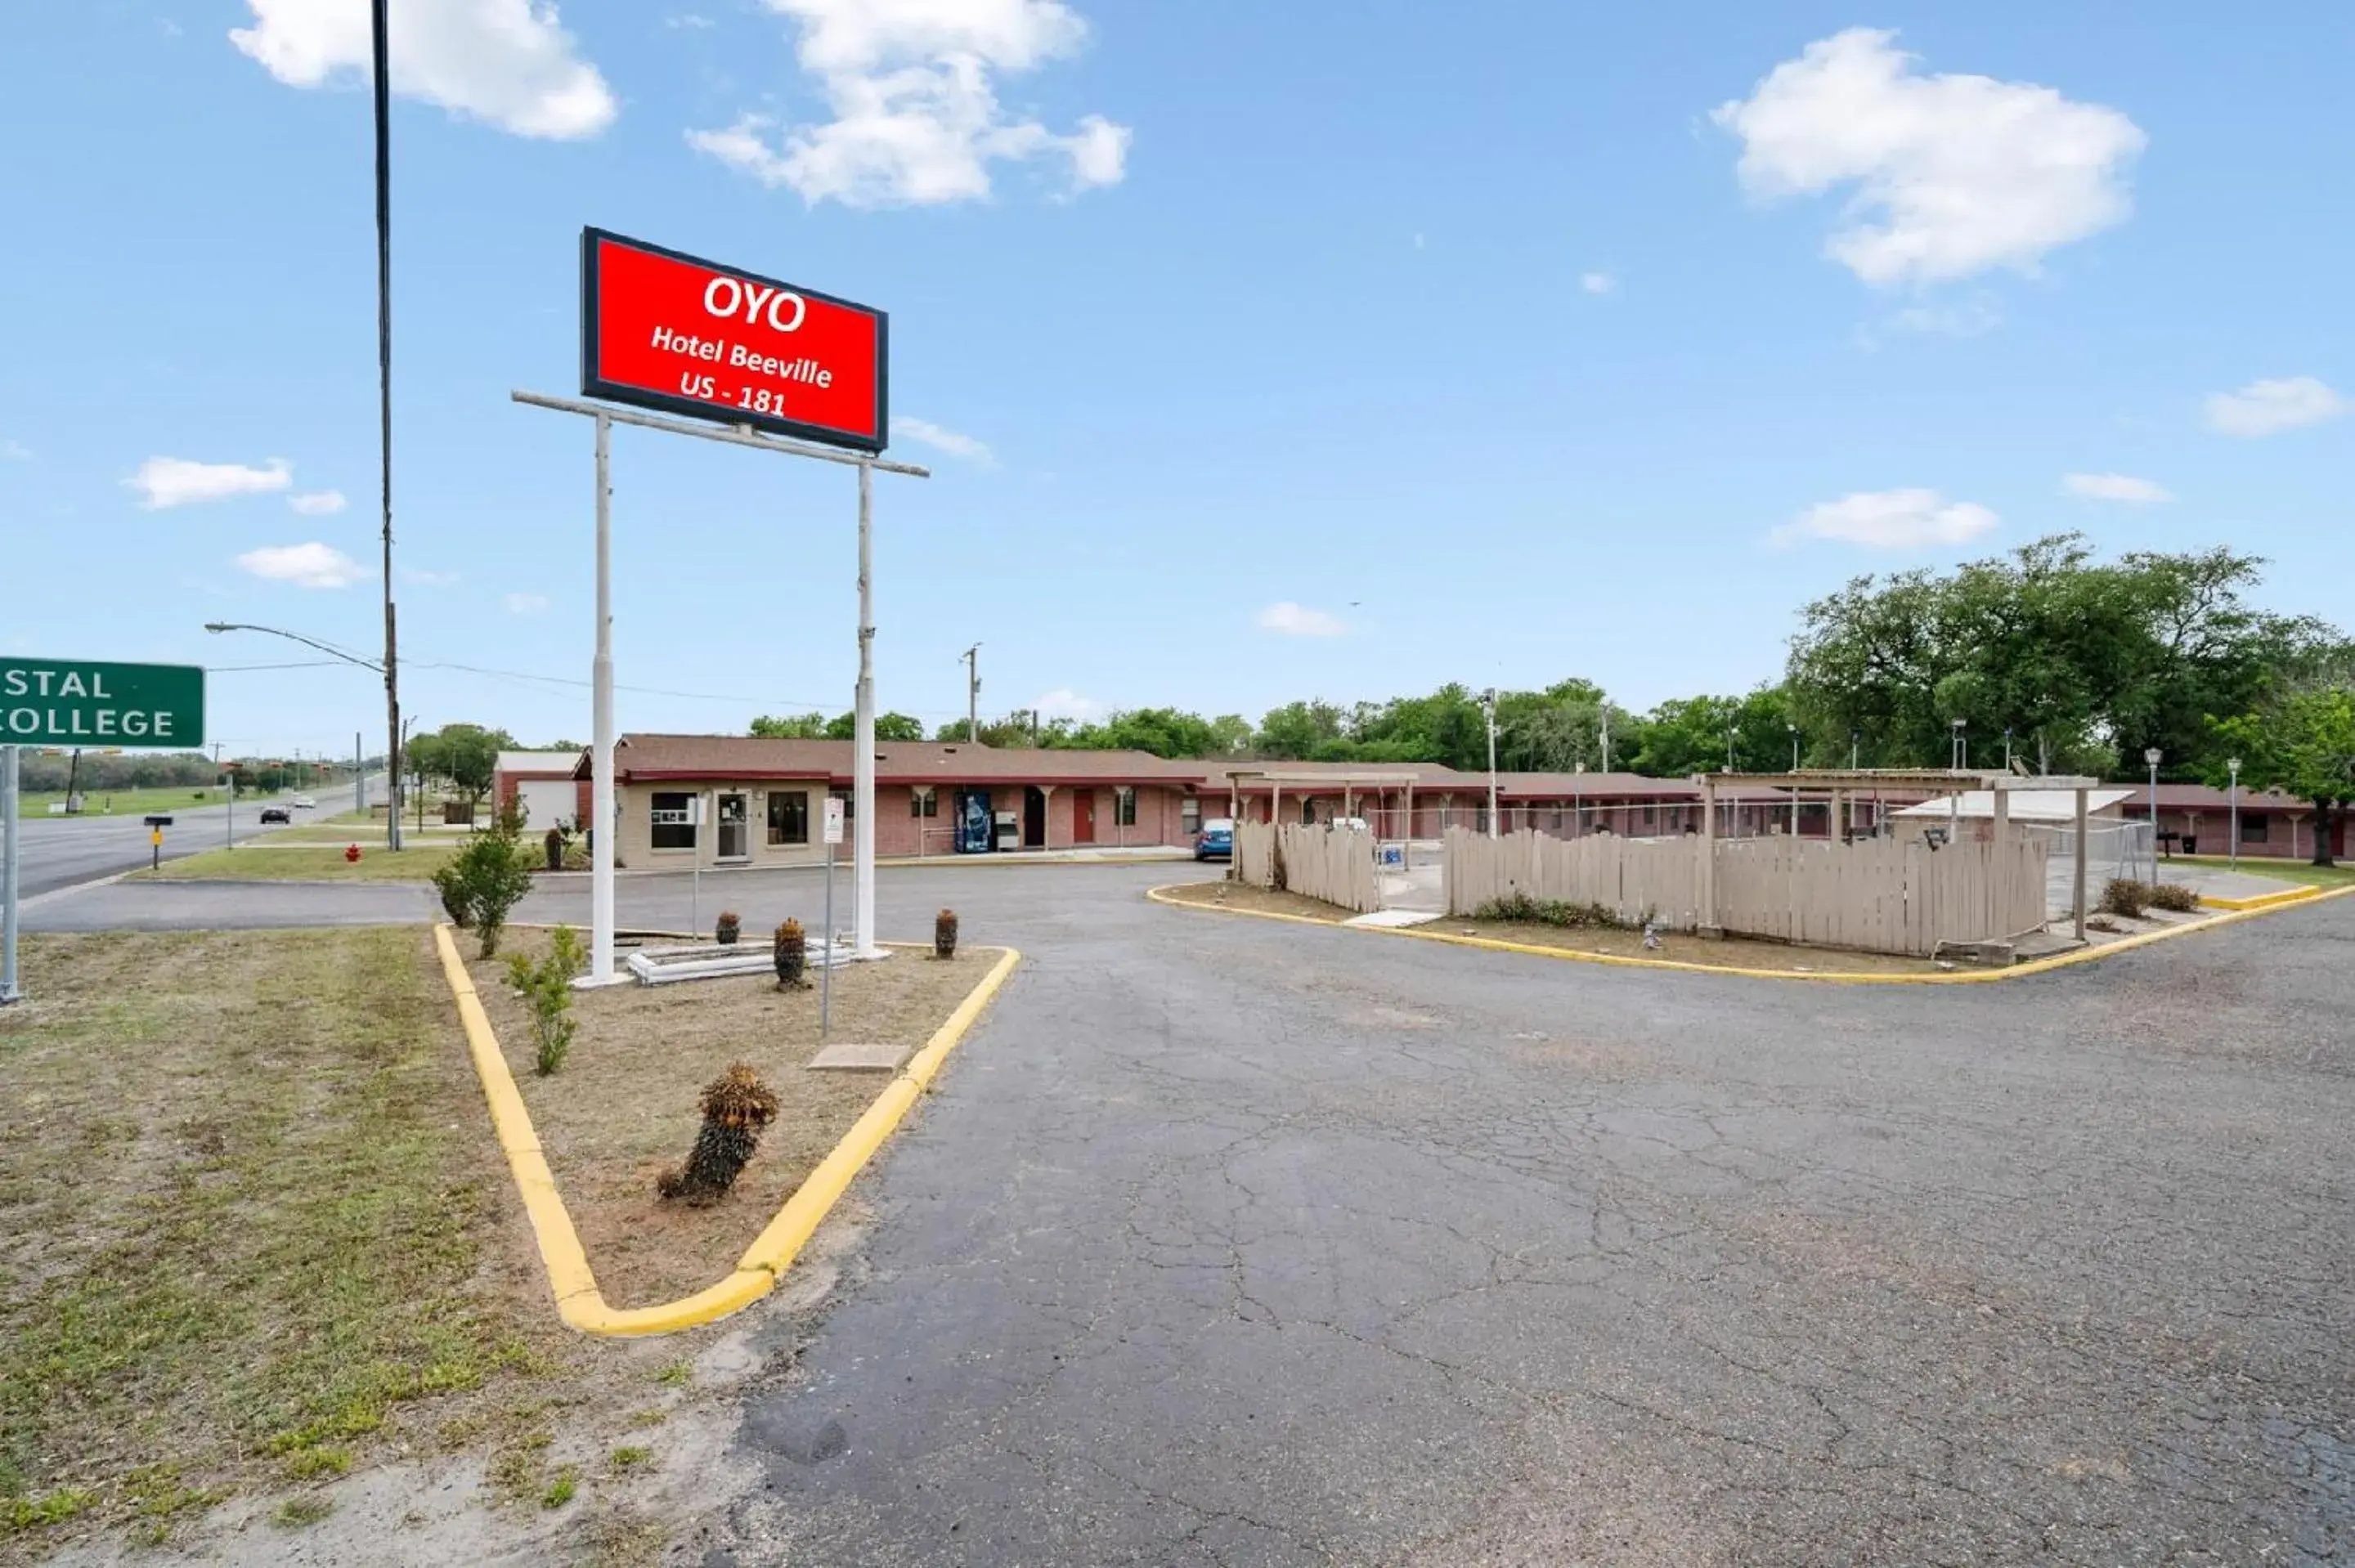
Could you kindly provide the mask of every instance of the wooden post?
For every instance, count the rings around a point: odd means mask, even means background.
[[[1272,779],[1269,780],[1271,790],[1271,803],[1268,821],[1272,827],[1277,825],[1280,820],[1281,786],[1279,782]]]
[[[1401,871],[1412,869],[1412,845],[1414,836],[1415,823],[1412,780],[1409,779],[1404,785],[1403,795],[1405,820],[1405,829],[1401,836]]]
[[[2074,938],[2081,945],[2086,941],[2088,845],[2088,789],[2080,786],[2074,791],[2073,894],[2073,897]]]
[[[1705,775],[1702,779],[1704,820],[1700,848],[1702,857],[1700,914],[1698,934],[1705,938],[1719,939],[1724,935],[1719,924],[1716,895],[1718,842],[1715,785],[1713,777]]]

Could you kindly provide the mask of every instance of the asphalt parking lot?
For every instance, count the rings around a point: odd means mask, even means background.
[[[739,1442],[763,1459],[764,1486],[725,1510],[707,1563],[2333,1563],[2355,1551],[2355,899],[2290,913],[2000,986],[1857,988],[1608,969],[1173,910],[1136,901],[1142,873],[967,874],[967,932],[1024,946],[1031,959],[873,1176],[870,1266],[801,1353],[799,1381],[751,1404]]]
[[[885,871],[881,934],[922,936],[939,904],[959,907],[968,942],[1018,944],[1028,960],[856,1192],[873,1215],[861,1259],[805,1342],[781,1317],[757,1331],[768,1362],[734,1440],[754,1479],[719,1481],[673,1552],[705,1568],[769,1564],[2332,1563],[2355,1552],[2355,898],[2295,909],[2076,968],[1995,985],[1853,987],[1605,968],[1167,908],[1139,895],[1186,867]],[[720,887],[751,928],[813,907],[815,878],[749,876]],[[622,917],[650,922],[685,889],[627,880]],[[561,889],[536,895],[536,918],[577,918]]]

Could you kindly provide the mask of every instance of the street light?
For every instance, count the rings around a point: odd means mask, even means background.
[[[2230,824],[2228,841],[2230,847],[2228,851],[2229,863],[2236,869],[2240,837],[2238,824],[2238,797],[2239,777],[2243,764],[2241,758],[2234,757],[2228,759],[2227,764],[2230,779],[2229,800],[2230,804]]]
[[[2004,731],[2004,768],[2007,773],[2011,772],[2013,766],[2013,728],[2008,725]]]
[[[277,628],[249,623],[210,622],[204,625],[206,632],[218,634],[234,631],[252,631],[283,638],[329,654],[336,659],[381,674],[386,672],[384,664],[303,634]],[[397,852],[402,848],[400,821],[400,796],[398,754],[388,759],[388,849]],[[399,745],[400,731],[395,731],[395,746]]]
[[[1739,734],[1739,725],[1729,725],[1727,732],[1727,756],[1725,770],[1730,773],[1735,769],[1735,740]]]
[[[1950,750],[1950,766],[1958,770],[1966,767],[1967,754],[1965,735],[1966,720],[1960,717],[1951,720],[1952,740]]]
[[[2158,770],[2163,756],[2162,750],[2155,746],[2147,748],[2143,756],[2149,768],[2149,813],[2152,831],[2151,850],[2151,881],[2155,885],[2158,880]]]

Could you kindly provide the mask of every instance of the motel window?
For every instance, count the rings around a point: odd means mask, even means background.
[[[937,791],[935,787],[918,787],[911,789],[910,799],[911,818],[937,818]]]
[[[1551,811],[1551,826],[1558,831],[1564,826],[1565,814],[1562,809],[1557,806]]]
[[[1314,825],[1316,820],[1314,797],[1304,797],[1302,800],[1302,825]]]
[[[856,812],[855,794],[851,789],[837,788],[828,791],[832,796],[842,800],[846,823],[855,820]]]
[[[2243,813],[2240,820],[2240,838],[2243,842],[2264,842],[2267,841],[2269,818],[2260,813]]]
[[[1201,820],[1199,801],[1196,797],[1182,797],[1181,805],[1181,830],[1187,835],[1190,836],[1199,832]]]
[[[1646,826],[1652,826],[1656,824],[1657,819],[1657,807],[1647,805],[1643,810],[1642,821]]]
[[[1137,819],[1137,790],[1133,787],[1118,787],[1114,792],[1114,826],[1135,826]]]
[[[657,850],[693,850],[696,846],[696,830],[692,819],[693,794],[686,792],[657,792],[653,795],[651,811],[651,848]]]
[[[772,845],[802,845],[809,842],[809,806],[807,791],[771,791],[767,802],[767,842]]]

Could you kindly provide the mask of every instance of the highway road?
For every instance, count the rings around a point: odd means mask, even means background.
[[[27,817],[22,821],[23,847],[19,875],[20,897],[27,898],[144,865],[150,861],[149,830],[138,814],[105,817]],[[222,846],[229,841],[278,831],[260,824],[259,813],[266,806],[282,805],[292,799],[291,793],[267,800],[171,810],[175,824],[165,832],[164,858],[176,858]],[[318,821],[351,809],[354,793],[348,785],[312,791],[317,809],[292,812],[297,823]],[[380,776],[369,781],[370,799],[382,800],[385,782]],[[234,810],[234,825],[226,820]]]

